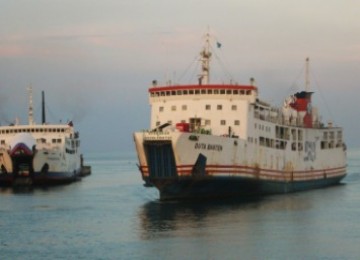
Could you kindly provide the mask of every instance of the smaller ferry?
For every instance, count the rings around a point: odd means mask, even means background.
[[[80,149],[80,143],[79,134],[74,128],[72,121],[65,124],[50,124],[46,123],[45,112],[45,103],[44,92],[42,92],[42,124],[37,124],[34,122],[33,115],[32,88],[29,88],[29,103],[28,124],[24,125],[16,123],[8,126],[0,126],[0,186],[25,185],[50,185],[70,183],[79,179],[80,177],[89,175],[92,167],[83,165],[83,158]]]
[[[294,192],[325,187],[339,183],[346,175],[346,150],[342,127],[322,122],[318,109],[312,105],[313,92],[309,90],[309,59],[306,63],[305,89],[295,93],[285,98],[288,94],[283,93],[285,101],[282,106],[275,106],[261,99],[254,80],[250,78],[250,84],[239,84],[232,82],[215,84],[210,82],[210,62],[212,55],[209,35],[207,35],[205,46],[200,53],[201,71],[197,83],[184,85],[170,84],[159,86],[155,80],[148,91],[151,108],[150,126],[149,130],[134,132],[134,139],[139,161],[139,169],[146,186],[155,186],[159,191],[161,200],[259,195]]]

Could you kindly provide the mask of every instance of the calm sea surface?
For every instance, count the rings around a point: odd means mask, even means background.
[[[64,186],[44,189],[22,190],[0,189],[0,259],[360,259],[360,149],[348,150],[348,175],[341,185],[329,188],[287,195],[271,196],[250,201],[182,202],[161,203],[158,199],[158,192],[153,188],[144,188],[137,167],[136,154],[86,154],[85,161],[91,165],[93,174],[79,182]]]

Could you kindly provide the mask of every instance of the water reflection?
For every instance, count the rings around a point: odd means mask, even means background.
[[[143,205],[140,211],[139,216],[142,233],[142,239],[150,239],[157,236],[162,233],[164,234],[168,231],[174,231],[188,228],[188,229],[205,227],[211,219],[217,218],[221,218],[221,215],[231,215],[231,212],[235,212],[243,210],[253,209],[257,208],[261,205],[262,197],[255,197],[245,200],[228,200],[184,202],[167,202],[155,201],[149,202]]]
[[[33,186],[29,185],[29,186],[24,185],[24,186],[4,187],[0,187],[0,194],[5,195],[17,194],[18,195],[30,195],[35,193],[39,191],[42,192],[56,191],[60,191],[64,190],[67,185],[47,186]]]
[[[344,196],[345,189],[342,188],[346,185],[340,185],[329,188],[291,194],[252,198],[249,200],[226,200],[199,202],[163,202],[157,201],[149,202],[143,205],[139,213],[140,235],[142,239],[162,238],[183,235],[194,235],[194,232],[202,233],[198,230],[204,230],[203,235],[209,234],[209,228],[214,232],[228,228],[228,233],[234,229],[243,234],[249,234],[263,225],[267,223],[292,220],[292,223],[301,222],[312,222],[317,210],[322,206],[326,207],[333,199]],[[324,198],[326,198],[327,203],[325,204]]]

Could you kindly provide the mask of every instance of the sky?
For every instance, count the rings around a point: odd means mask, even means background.
[[[310,89],[315,92],[314,103],[318,108],[325,122],[331,120],[335,125],[344,126],[347,147],[360,147],[360,117],[359,87],[360,77],[360,0],[286,0],[181,0],[0,0],[0,124],[7,124],[17,118],[23,123],[27,123],[28,94],[27,87],[32,86],[36,121],[40,123],[41,91],[45,91],[47,114],[47,120],[53,123],[72,120],[80,133],[83,152],[134,151],[132,132],[149,128],[150,120],[150,110],[147,90],[154,79],[163,84],[169,80],[176,83],[187,83],[192,78],[183,76],[198,54],[204,42],[204,34],[210,32],[213,41],[221,42],[221,48],[216,50],[213,61],[222,65],[213,67],[212,81],[229,80],[221,74],[231,75],[233,80],[246,85],[253,76],[259,89],[260,98],[281,106],[284,99],[295,91],[304,89],[303,76],[305,58],[310,57]]]

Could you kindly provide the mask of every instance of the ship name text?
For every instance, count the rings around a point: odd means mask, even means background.
[[[222,151],[222,145],[214,144],[199,143],[195,143],[195,149],[210,150],[218,151]]]

